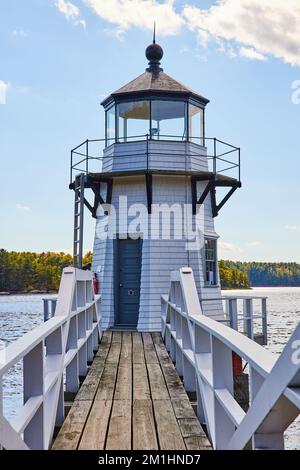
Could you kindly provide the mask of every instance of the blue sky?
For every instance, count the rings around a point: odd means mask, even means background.
[[[243,188],[235,194],[216,220],[216,228],[221,237],[220,248],[222,257],[242,260],[283,261],[300,261],[300,214],[299,207],[300,141],[299,137],[300,111],[299,97],[300,79],[300,6],[298,0],[252,0],[250,8],[247,0],[199,1],[114,0],[26,0],[7,0],[0,3],[0,104],[0,154],[1,164],[0,207],[1,223],[0,246],[9,250],[63,250],[72,247],[72,227],[73,193],[68,190],[69,150],[87,138],[102,138],[104,133],[103,111],[99,104],[103,97],[142,73],[146,65],[144,50],[151,40],[153,20],[157,21],[158,39],[164,50],[163,67],[167,73],[210,99],[206,114],[207,136],[215,136],[241,147]],[[86,248],[92,247],[94,220],[88,217],[85,226]]]

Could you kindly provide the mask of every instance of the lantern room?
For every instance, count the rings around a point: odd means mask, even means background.
[[[106,112],[105,126],[106,146],[116,143],[149,139],[156,140],[189,141],[204,146],[205,130],[205,106],[209,101],[167,75],[160,66],[160,61],[163,56],[163,49],[155,42],[146,49],[146,56],[150,64],[144,73],[126,85],[110,95],[102,104]]]

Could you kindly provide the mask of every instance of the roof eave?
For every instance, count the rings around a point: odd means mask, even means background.
[[[113,93],[100,103],[105,109],[112,103],[117,101],[121,101],[125,100],[129,98],[133,98],[149,96],[164,96],[169,97],[183,98],[187,99],[191,98],[200,103],[206,106],[210,101],[206,98],[202,96],[192,92],[187,91],[185,92],[181,91],[169,90],[168,91],[164,90],[147,89],[145,90],[141,90],[119,93]]]

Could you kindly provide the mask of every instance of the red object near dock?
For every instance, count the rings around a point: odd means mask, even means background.
[[[93,282],[94,293],[96,294],[100,294],[99,293],[100,284],[96,273],[94,273]]]
[[[238,375],[243,373],[242,359],[239,355],[234,352],[232,352],[232,361],[233,371],[233,375]]]

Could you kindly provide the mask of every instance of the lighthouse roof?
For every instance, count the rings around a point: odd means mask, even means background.
[[[146,56],[149,61],[149,65],[145,72],[136,78],[114,92],[101,103],[105,107],[110,104],[111,101],[132,98],[144,97],[145,95],[174,96],[178,98],[192,98],[201,103],[205,106],[209,101],[209,100],[190,89],[173,78],[164,72],[160,65],[160,61],[163,56],[163,49],[155,41],[155,34],[154,36],[153,43],[148,46],[146,50]]]

